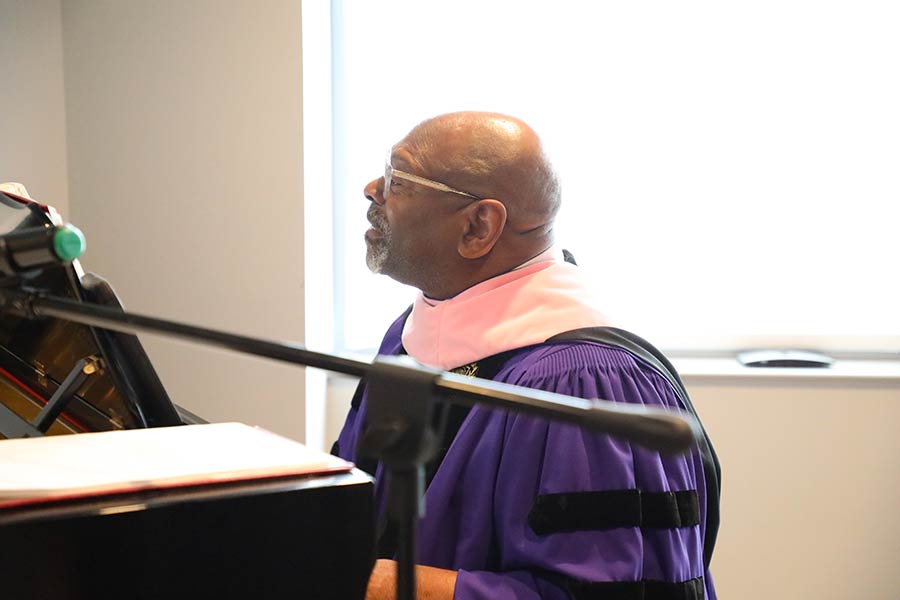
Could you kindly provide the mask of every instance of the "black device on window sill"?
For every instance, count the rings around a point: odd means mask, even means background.
[[[834,359],[824,354],[815,351],[783,349],[778,350],[772,349],[761,349],[744,351],[737,354],[737,361],[744,366],[751,367],[798,368],[828,368],[834,363]]]

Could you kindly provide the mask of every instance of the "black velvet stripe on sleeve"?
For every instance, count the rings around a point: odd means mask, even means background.
[[[574,340],[591,341],[620,348],[641,359],[669,381],[689,412],[700,422],[686,389],[674,367],[663,354],[651,344],[633,333],[613,327],[594,327],[569,331],[552,337],[546,341],[570,341]],[[706,485],[706,509],[704,547],[704,564],[708,568],[713,554],[719,526],[719,509],[721,485],[721,467],[713,446],[701,423],[702,438],[699,442],[704,469],[704,478]]]
[[[699,500],[696,491],[687,491],[660,493],[641,493],[642,517],[641,527],[666,529],[673,528],[691,527],[699,524],[700,518]]]
[[[554,533],[639,527],[665,529],[691,527],[699,524],[700,516],[698,496],[695,490],[672,492],[649,493],[633,489],[592,492],[581,492],[539,495],[535,501],[528,516],[528,523],[532,530],[540,536]]]
[[[565,585],[574,600],[703,600],[705,595],[703,578],[695,578],[681,582],[670,582],[650,580],[645,580],[634,582],[583,582],[571,580]]]

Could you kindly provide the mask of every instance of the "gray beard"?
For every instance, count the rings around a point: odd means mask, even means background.
[[[388,251],[387,244],[384,243],[384,237],[376,244],[367,244],[366,263],[371,272],[378,274],[382,273],[386,261],[388,256]]]
[[[382,237],[377,240],[373,243],[367,241],[366,263],[371,272],[377,274],[381,274],[388,259],[391,236],[391,229],[387,222],[377,214],[373,216],[373,227],[382,232]]]

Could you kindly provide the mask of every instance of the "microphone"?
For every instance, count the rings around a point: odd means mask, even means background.
[[[68,263],[82,255],[86,247],[85,237],[78,228],[70,224],[61,226],[35,227],[17,230],[0,236],[0,274],[7,275],[31,270],[46,265]]]

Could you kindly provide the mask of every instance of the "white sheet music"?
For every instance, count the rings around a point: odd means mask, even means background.
[[[33,497],[50,497],[136,490],[149,488],[200,484],[259,478],[350,471],[352,464],[265,430],[238,423],[222,423],[55,436],[0,441],[0,502]]]

